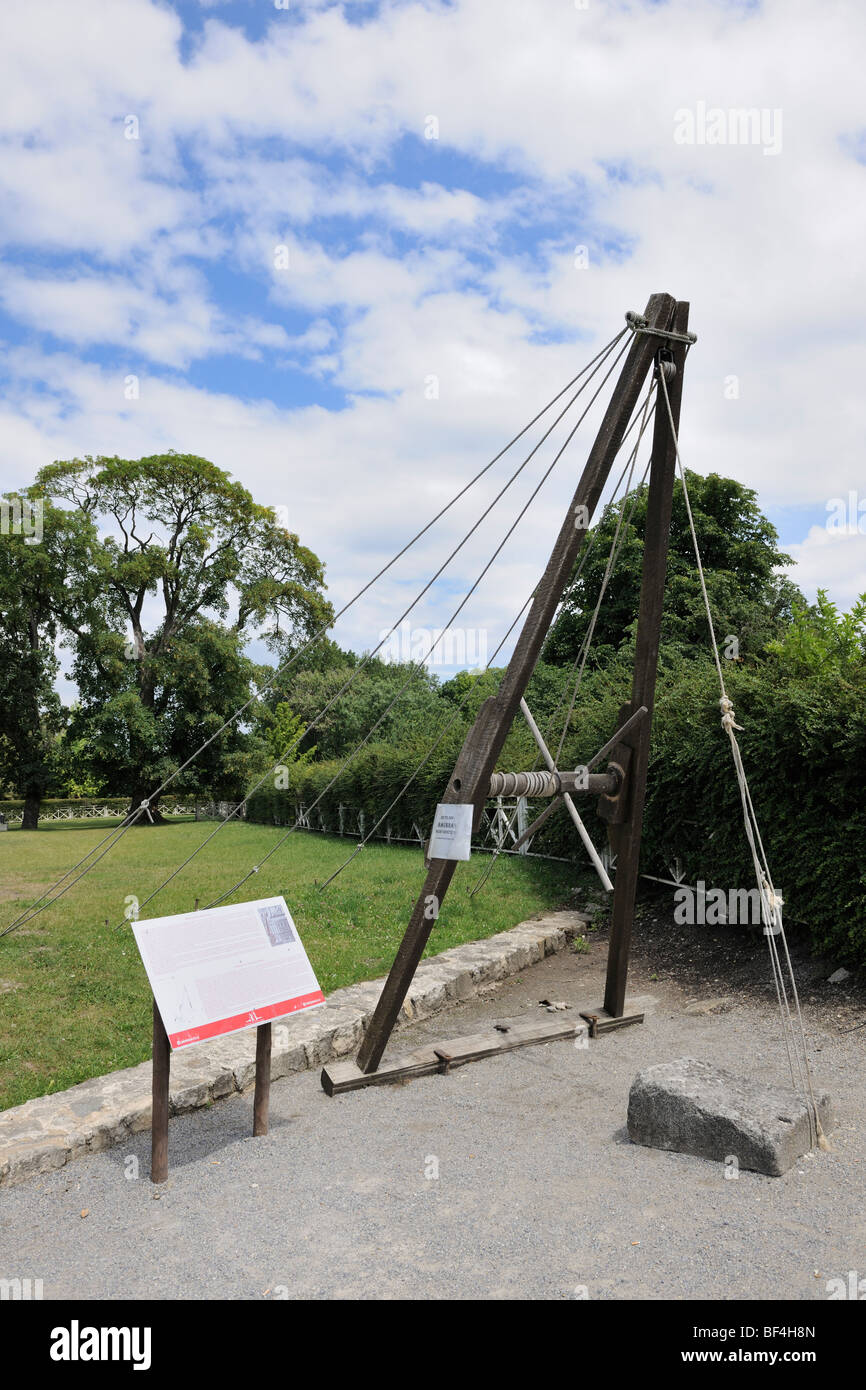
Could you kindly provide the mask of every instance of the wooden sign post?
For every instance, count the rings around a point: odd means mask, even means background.
[[[152,1116],[151,1135],[151,1181],[156,1184],[166,1182],[168,1175],[168,1136],[170,1097],[170,1070],[171,1048],[155,998],[153,1004]]]
[[[155,998],[153,1004],[152,1123],[151,1130],[151,1182],[161,1184],[168,1179],[168,1141],[170,1102],[170,1072],[171,1046]],[[257,1027],[257,1036],[253,1136],[267,1136],[269,1128],[271,1037],[272,1024],[268,1022]]]

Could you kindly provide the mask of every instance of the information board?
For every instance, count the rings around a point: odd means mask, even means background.
[[[132,923],[133,932],[173,1051],[222,1035],[240,1031],[294,1012],[322,1005],[325,1000],[284,899],[277,897]]]

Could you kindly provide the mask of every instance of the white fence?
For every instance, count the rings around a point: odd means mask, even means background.
[[[508,848],[509,843],[516,841],[530,823],[532,818],[527,797],[511,798],[500,797],[485,806],[480,826],[473,838],[473,847],[476,851],[523,855],[568,863],[573,862],[563,857],[538,854],[533,855],[531,849],[532,837],[516,850]],[[357,808],[340,803],[335,817],[330,817],[319,807],[306,808],[302,803],[296,803],[294,809],[298,829],[363,840],[376,823],[374,817]],[[412,822],[410,835],[396,833],[387,820],[385,824],[371,834],[369,838],[391,844],[413,844],[423,849],[429,837],[429,829],[425,836],[417,822]]]
[[[125,800],[119,804],[97,800],[76,804],[71,802],[60,806],[43,805],[40,809],[39,818],[40,822],[111,819],[124,819],[129,803]],[[239,807],[239,803],[223,801],[199,802],[192,800],[160,805],[160,811],[166,818],[194,816],[196,820],[225,818]],[[23,805],[7,809],[0,807],[0,814],[8,825],[20,825],[23,818]],[[242,805],[237,814],[238,819],[245,819],[246,807]]]

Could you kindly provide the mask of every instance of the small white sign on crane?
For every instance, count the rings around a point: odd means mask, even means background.
[[[471,841],[474,806],[470,804],[452,804],[442,803],[437,806],[433,829],[427,852],[427,859],[469,860],[471,856]]]

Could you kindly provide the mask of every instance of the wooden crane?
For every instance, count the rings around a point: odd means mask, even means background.
[[[642,578],[631,699],[621,710],[618,729],[592,760],[586,776],[554,768],[548,753],[548,772],[528,774],[493,773],[513,721],[521,708],[528,685],[649,370],[664,373],[675,429],[678,435],[684,361],[694,336],[688,332],[689,305],[663,293],[651,295],[643,315],[627,315],[634,337],[575,492],[497,694],[484,702],[459,755],[441,803],[472,806],[473,828],[478,828],[486,799],[518,788],[520,778],[535,778],[533,794],[554,798],[526,835],[533,833],[557,806],[575,793],[598,796],[598,813],[606,822],[617,863],[604,1004],[580,1010],[589,1035],[642,1020],[643,1014],[625,1014],[626,986],[641,838],[676,461],[676,442],[667,411],[655,410]],[[453,859],[431,858],[425,881],[355,1061],[332,1063],[322,1071],[322,1085],[329,1095],[401,1077],[447,1070],[450,1066],[518,1046],[574,1035],[575,1024],[518,1025],[508,1030],[421,1048],[409,1057],[382,1065],[382,1057],[457,866]],[[590,770],[607,757],[607,769],[596,774]]]

